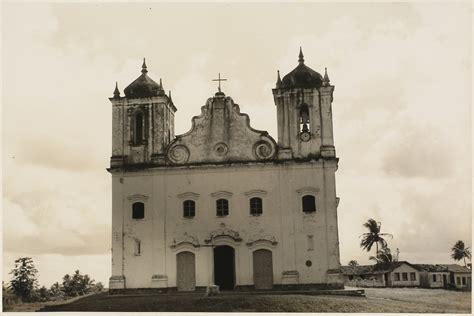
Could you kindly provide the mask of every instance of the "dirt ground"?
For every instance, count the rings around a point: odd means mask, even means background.
[[[471,293],[440,290],[403,288],[397,289],[373,289],[367,288],[365,297],[296,295],[252,294],[224,294],[214,297],[205,297],[201,293],[166,295],[150,295],[110,296],[104,293],[80,299],[68,304],[46,306],[39,311],[112,311],[145,312],[157,311],[166,312],[300,312],[350,312],[387,313],[471,313]]]

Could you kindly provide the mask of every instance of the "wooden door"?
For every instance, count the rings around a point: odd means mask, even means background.
[[[195,255],[190,252],[182,252],[177,254],[177,287],[178,291],[195,291]]]
[[[273,273],[272,252],[268,250],[264,249],[260,249],[253,252],[253,265],[254,283],[255,289],[259,290],[262,289],[271,289],[273,286]]]

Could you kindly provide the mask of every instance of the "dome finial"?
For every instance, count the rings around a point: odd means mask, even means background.
[[[171,94],[171,90],[169,90],[169,94],[168,98],[169,96],[169,100],[172,104],[173,103]]]
[[[325,72],[323,80],[323,83],[325,86],[329,84],[330,80],[327,73],[327,69],[325,66]]]
[[[114,92],[113,91],[114,98],[120,98],[120,92],[118,88],[118,82],[116,82],[116,84]]]
[[[160,78],[160,82],[159,86],[160,84],[160,89],[163,90],[164,90],[163,87],[162,78]]]
[[[145,59],[144,57],[142,67],[142,71],[140,71],[144,74],[145,74],[149,71],[147,71],[146,61],[145,63]]]
[[[278,88],[280,87],[282,83],[279,70],[277,70],[277,78],[276,87]]]
[[[300,64],[304,63],[304,56],[302,51],[302,47],[300,46],[299,58],[298,61]]]

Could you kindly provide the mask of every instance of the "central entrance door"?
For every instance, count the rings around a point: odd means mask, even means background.
[[[214,280],[216,285],[219,285],[219,290],[233,290],[235,285],[235,252],[233,247],[227,246],[218,246],[214,248]]]

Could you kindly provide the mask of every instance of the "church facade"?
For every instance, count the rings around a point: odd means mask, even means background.
[[[109,281],[110,292],[140,289],[195,291],[216,283],[222,290],[308,288],[343,288],[343,279],[337,272],[340,267],[337,214],[338,198],[336,194],[335,175],[338,165],[333,138],[332,111],[333,89],[326,71],[324,76],[305,65],[301,50],[297,67],[281,79],[279,74],[273,94],[277,111],[278,141],[266,132],[252,129],[248,115],[240,112],[239,106],[219,89],[201,108],[200,115],[193,117],[191,129],[186,134],[174,135],[174,116],[177,109],[169,95],[164,92],[163,85],[152,80],[147,74],[147,67],[144,60],[141,76],[124,89],[125,96],[121,96],[117,86],[111,99],[113,127],[112,156],[108,170],[112,176],[112,275]]]

